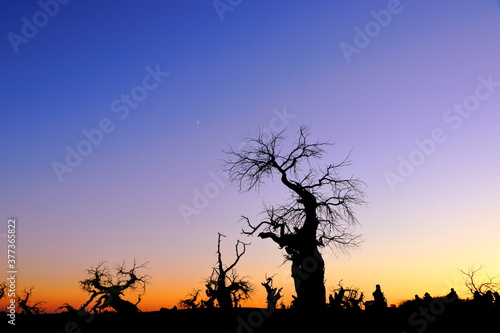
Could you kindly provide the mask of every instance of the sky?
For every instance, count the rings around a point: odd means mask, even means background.
[[[311,138],[336,143],[326,151],[322,164],[339,163],[350,153],[352,164],[341,172],[366,182],[366,205],[355,209],[359,224],[355,230],[364,239],[359,248],[344,254],[325,249],[327,293],[340,283],[361,289],[369,299],[379,283],[389,302],[396,304],[417,294],[445,295],[453,286],[462,297],[468,297],[460,270],[484,265],[483,274],[500,275],[498,189],[500,102],[500,6],[498,1],[443,0],[299,1],[67,1],[2,1],[0,13],[0,87],[2,92],[0,134],[0,250],[7,253],[7,219],[16,218],[17,291],[34,286],[33,299],[43,301],[49,313],[66,302],[77,307],[89,298],[78,286],[89,268],[105,260],[111,268],[122,262],[147,262],[151,282],[139,307],[145,312],[172,307],[194,289],[201,289],[216,262],[217,232],[223,233],[223,258],[230,263],[237,239],[251,243],[236,269],[255,285],[256,293],[244,306],[265,306],[264,277],[275,274],[275,285],[284,287],[284,304],[289,304],[294,293],[289,264],[283,262],[283,252],[271,241],[242,235],[241,215],[259,222],[264,203],[278,203],[288,197],[285,189],[272,179],[258,192],[239,193],[235,184],[228,183],[222,165],[224,148],[241,146],[245,138],[264,130],[283,129],[292,142],[300,125],[310,126]],[[6,254],[0,265],[7,277]]]

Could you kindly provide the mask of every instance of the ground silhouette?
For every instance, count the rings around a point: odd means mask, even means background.
[[[333,307],[329,304],[323,309],[312,311],[290,308],[269,310],[264,308],[236,308],[229,314],[220,308],[175,310],[164,309],[160,311],[139,313],[134,316],[124,314],[107,312],[91,315],[70,311],[54,314],[25,315],[18,314],[16,328],[22,331],[51,332],[139,332],[181,330],[185,332],[315,332],[327,330],[341,332],[382,332],[386,333],[419,332],[498,332],[498,318],[500,318],[500,309],[497,296],[493,295],[493,301],[477,303],[474,299],[461,299],[451,290],[448,295],[438,297],[416,298],[402,302],[398,307],[362,309]],[[0,327],[8,324],[2,323]]]

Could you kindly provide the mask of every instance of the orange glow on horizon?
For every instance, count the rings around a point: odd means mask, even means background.
[[[398,283],[398,277],[394,276],[385,277],[381,283],[382,289],[388,301],[388,305],[394,304],[398,305],[401,301],[413,298],[416,293],[423,297],[423,292],[428,292],[433,296],[444,296],[453,287],[463,299],[470,297],[463,285],[462,277],[458,274],[438,283],[432,280],[422,281],[424,274],[418,274],[414,281],[406,280],[407,283]],[[194,288],[201,289],[200,300],[206,298],[201,284],[196,287],[178,284],[174,287],[150,286],[138,307],[144,312],[157,311],[163,308],[170,309],[175,306],[179,307],[179,301],[187,296]],[[76,308],[88,300],[88,296],[82,291],[77,289],[70,293],[60,293],[58,288],[49,288],[35,287],[31,298],[32,302],[41,301],[45,302],[42,306],[47,313],[61,312],[66,310],[56,310],[61,306],[66,303]],[[241,307],[253,307],[266,308],[266,297],[265,292],[260,283],[254,283],[255,291],[250,299],[241,303]],[[376,282],[364,277],[357,281],[358,285],[349,283],[347,279],[343,281],[344,287],[355,287],[365,294],[365,301],[373,298],[371,294],[374,290]],[[286,284],[282,294],[285,305],[289,307],[294,288],[291,284]],[[123,298],[133,303],[137,302],[137,294],[127,292]],[[332,289],[338,285],[327,282],[325,285],[327,290],[326,297],[332,293]],[[5,308],[10,300],[6,297],[0,301],[0,308]]]

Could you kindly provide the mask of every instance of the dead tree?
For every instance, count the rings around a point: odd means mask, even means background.
[[[352,287],[344,288],[341,280],[338,284],[338,288],[334,288],[332,291],[334,292],[334,296],[330,295],[330,307],[336,309],[347,309],[360,310],[362,305],[364,301],[364,293],[359,291],[359,288]]]
[[[22,290],[24,293],[24,297],[18,296],[17,297],[17,301],[22,313],[29,315],[40,314],[45,312],[45,310],[40,306],[46,302],[36,302],[33,304],[29,304],[30,302],[30,298],[32,294],[34,287],[30,287],[32,288]]]
[[[326,300],[324,280],[324,261],[319,250],[327,245],[342,252],[359,245],[359,237],[351,232],[357,221],[353,208],[364,203],[364,183],[357,179],[340,177],[339,170],[351,164],[346,158],[338,164],[330,164],[325,167],[313,167],[313,160],[322,158],[326,147],[332,145],[327,142],[310,142],[308,127],[301,126],[298,135],[298,139],[286,153],[282,152],[284,136],[283,132],[267,134],[261,132],[257,138],[248,138],[250,144],[238,152],[230,148],[226,153],[231,156],[225,163],[230,180],[238,185],[241,192],[259,189],[266,179],[276,177],[280,180],[290,195],[288,201],[278,206],[266,206],[264,212],[266,216],[265,220],[254,226],[247,217],[243,217],[248,227],[243,229],[243,234],[252,235],[257,233],[261,239],[271,238],[280,248],[285,248],[285,258],[291,262],[291,274],[294,281],[297,298],[295,304],[297,308],[316,308],[325,306]]]
[[[124,262],[116,268],[114,277],[108,268],[104,266],[106,262],[102,262],[87,271],[89,278],[80,281],[80,288],[91,295],[88,301],[81,306],[80,310],[85,310],[93,302],[95,302],[89,312],[100,312],[108,307],[110,307],[119,313],[135,313],[139,312],[137,305],[141,300],[146,290],[146,286],[149,282],[150,277],[147,275],[138,275],[137,271],[146,267],[147,263],[138,266],[135,261],[131,269],[127,269]],[[121,298],[126,290],[138,293],[138,300],[135,304]]]
[[[204,303],[213,305],[216,300],[220,308],[225,310],[237,307],[240,301],[248,299],[253,290],[252,284],[244,278],[241,279],[234,268],[241,258],[245,253],[247,244],[238,240],[235,246],[236,258],[232,264],[228,266],[223,263],[221,251],[221,238],[226,236],[218,232],[217,264],[213,267],[211,275],[206,281],[206,294],[209,299]]]
[[[67,303],[65,303],[56,309],[56,312],[60,310],[61,310],[65,309],[67,314],[77,315],[79,312],[80,311],[74,308],[74,307]]]
[[[198,308],[201,304],[201,301],[200,303],[196,303],[200,290],[195,290],[189,294],[189,298],[184,299],[179,302],[179,307],[181,308],[190,309],[194,309]]]
[[[275,310],[278,300],[282,297],[281,292],[283,288],[274,288],[273,285],[273,281],[274,275],[270,277],[266,277],[266,281],[261,283],[264,287],[266,289],[267,295],[267,306],[268,310]]]
[[[471,294],[474,295],[485,296],[488,292],[493,293],[500,291],[500,283],[496,281],[497,277],[492,277],[488,275],[480,281],[478,281],[478,273],[483,269],[483,265],[478,267],[472,266],[467,271],[461,270],[459,271],[464,275],[465,285]]]

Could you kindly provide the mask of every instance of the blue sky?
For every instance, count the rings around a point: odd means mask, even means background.
[[[259,193],[238,194],[235,186],[223,184],[204,208],[187,223],[178,207],[192,204],[196,193],[215,181],[209,175],[221,172],[222,148],[238,145],[244,136],[257,134],[259,127],[284,126],[292,139],[299,125],[310,125],[312,137],[337,143],[325,158],[325,162],[342,160],[352,149],[353,166],[343,171],[367,182],[368,206],[359,209],[359,230],[366,242],[349,257],[329,256],[328,285],[334,285],[342,278],[369,291],[376,283],[386,284],[388,298],[393,301],[431,289],[438,294],[449,279],[457,279],[456,268],[465,268],[474,263],[484,263],[492,272],[499,272],[498,262],[491,254],[500,250],[493,236],[498,234],[498,138],[500,91],[493,83],[490,93],[455,130],[444,117],[448,109],[474,95],[483,80],[500,82],[499,51],[500,9],[494,1],[331,1],[327,2],[243,1],[220,15],[211,1],[85,2],[74,0],[60,6],[29,38],[23,37],[25,21],[43,20],[42,7],[35,1],[2,3],[0,28],[4,36],[0,54],[2,100],[0,180],[2,221],[12,216],[19,218],[20,284],[35,285],[41,298],[50,300],[49,305],[57,308],[68,294],[77,302],[85,298],[76,285],[84,270],[102,259],[150,261],[154,295],[143,303],[152,309],[172,305],[209,274],[214,258],[217,231],[227,233],[228,252],[240,234],[239,215],[257,219],[264,201],[278,202],[285,195],[280,185],[271,183]],[[278,249],[270,242],[254,238],[241,268],[259,284],[265,273],[279,272],[290,302],[293,289]],[[447,136],[408,177],[391,188],[386,179],[387,171],[397,175],[401,155],[406,160],[419,149],[414,140],[427,141],[437,127]],[[72,171],[58,178],[52,163],[65,163],[68,148],[75,150],[86,137],[82,132],[95,130],[103,120],[112,129]],[[348,62],[340,46],[345,43],[355,46],[356,27],[364,31],[375,16],[390,7],[398,10]],[[140,99],[124,120],[121,112],[113,112],[112,103],[134,93]],[[52,293],[57,276],[64,276],[60,296]],[[28,40],[14,47],[11,33]],[[154,82],[150,71],[166,73]],[[147,90],[143,82],[155,87]]]

